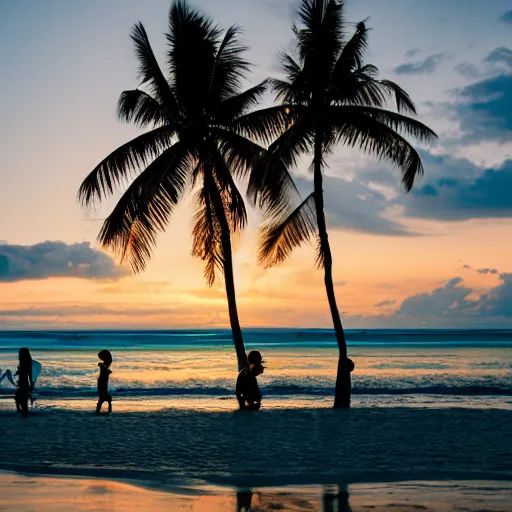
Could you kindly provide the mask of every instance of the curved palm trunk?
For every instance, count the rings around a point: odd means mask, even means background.
[[[248,365],[243,338],[238,315],[233,270],[233,266],[231,240],[231,231],[226,218],[224,207],[220,194],[214,181],[212,185],[214,200],[214,209],[221,226],[222,237],[221,239],[223,255],[223,269],[228,306],[230,323],[236,352],[239,371]]]
[[[339,356],[335,392],[334,408],[350,408],[351,383],[351,377],[350,373],[352,369],[347,359],[347,349],[345,335],[336,301],[332,273],[332,256],[328,236],[324,211],[322,164],[322,135],[318,133],[315,139],[314,160],[314,181],[315,205],[321,252],[323,256],[324,278],[325,285],[339,350]]]
[[[248,365],[247,358],[241,329],[237,309],[233,270],[231,241],[229,227],[226,235],[222,226],[222,243],[224,258],[224,274],[230,322],[237,358],[239,371]]]

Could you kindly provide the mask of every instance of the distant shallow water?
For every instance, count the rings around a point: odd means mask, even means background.
[[[232,337],[229,329],[206,329],[184,330],[149,330],[127,331],[119,330],[71,331],[0,331],[0,350],[9,350],[23,345],[42,350],[77,350],[102,348],[106,345],[113,349],[122,350],[148,350],[152,349],[167,350],[194,348],[232,347]],[[413,330],[369,329],[347,329],[346,334],[349,346],[392,346],[396,345],[425,346],[485,346],[512,347],[512,329],[491,330],[459,329],[450,330],[420,329]],[[292,346],[298,348],[327,347],[336,347],[336,340],[332,329],[295,329],[249,328],[244,330],[244,339],[248,348],[255,346],[259,348]]]
[[[229,330],[186,330],[182,331],[77,331],[55,332],[0,332],[0,369],[16,368],[16,351],[21,346],[28,346],[43,368],[37,387],[38,406],[82,408],[84,404],[94,400],[97,370],[97,352],[104,347],[112,350],[114,357],[111,390],[120,407],[130,410],[137,407],[147,410],[167,407],[224,409],[232,407],[233,391],[237,365]],[[443,407],[512,408],[512,331],[502,330],[434,330],[357,330],[348,332],[349,353],[357,366],[353,375],[354,406],[370,407],[384,405],[428,407],[432,404]],[[301,329],[246,329],[245,334],[247,349],[259,348],[267,361],[267,370],[259,379],[267,408],[330,406],[335,379],[337,351],[333,332],[329,330]],[[0,387],[0,409],[13,406],[7,398],[14,392],[5,380]]]

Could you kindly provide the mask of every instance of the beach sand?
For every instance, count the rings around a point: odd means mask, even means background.
[[[353,484],[342,489],[338,487],[293,487],[254,489],[234,489],[214,487],[192,487],[177,489],[157,490],[120,482],[97,479],[67,478],[47,478],[10,474],[0,474],[0,510],[14,512],[28,511],[49,512],[87,511],[104,512],[124,511],[167,512],[187,511],[192,512],[247,512],[268,512],[273,511],[306,512],[359,512],[371,510],[375,512],[395,511],[476,512],[488,511],[505,512],[512,510],[512,484],[504,482],[424,482],[377,484]]]
[[[213,484],[250,487],[425,480],[512,480],[512,412],[499,410],[384,408],[369,409],[355,408],[350,410],[263,410],[257,413],[231,412],[216,413],[187,411],[170,409],[158,412],[130,413],[96,416],[89,412],[71,411],[35,411],[28,419],[6,412],[1,413],[0,469],[48,474],[138,479],[161,485],[175,485],[187,480],[197,480]]]

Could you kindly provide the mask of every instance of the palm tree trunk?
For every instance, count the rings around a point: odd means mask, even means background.
[[[336,301],[332,272],[332,256],[328,236],[324,210],[322,166],[322,136],[319,129],[315,138],[314,161],[314,181],[315,205],[321,252],[323,257],[324,279],[328,300],[333,322],[339,350],[339,356],[335,392],[334,408],[350,408],[351,382],[352,363],[347,357],[347,349],[345,335]]]
[[[221,226],[221,238],[223,257],[223,269],[228,306],[230,323],[236,352],[239,372],[248,365],[242,332],[240,325],[237,308],[233,269],[231,238],[231,231],[226,216],[223,202],[214,179],[212,180],[211,187],[213,199],[213,203],[216,216]]]
[[[226,235],[224,226],[222,226],[222,243],[224,259],[224,274],[230,322],[237,358],[239,371],[246,367],[248,363],[241,329],[238,315],[233,271],[232,252],[229,226]]]

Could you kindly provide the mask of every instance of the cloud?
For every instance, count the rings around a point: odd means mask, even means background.
[[[399,66],[394,69],[395,73],[400,74],[407,74],[411,75],[422,74],[430,74],[434,72],[445,58],[446,53],[437,53],[439,54],[434,54],[427,57],[422,61],[415,62],[411,63],[405,63]]]
[[[512,160],[508,160],[500,167],[496,169],[487,169],[482,172],[478,167],[464,159],[458,159],[447,156],[439,156],[435,157],[427,154],[424,159],[427,181],[421,188],[416,189],[408,196],[398,198],[405,207],[404,215],[409,217],[434,219],[448,221],[458,221],[476,218],[508,218],[512,217],[512,165]]]
[[[95,327],[119,329],[140,328],[153,328],[157,326],[163,328],[193,328],[199,325],[206,326],[211,325],[224,326],[228,324],[225,304],[204,304],[198,309],[196,304],[188,304],[182,301],[176,301],[169,303],[150,304],[144,303],[110,303],[106,304],[57,302],[32,304],[29,308],[25,303],[8,304],[0,305],[0,328],[29,329],[65,328],[88,328]]]
[[[426,184],[428,185],[423,185],[420,189],[416,191],[417,194],[423,196],[437,196],[439,193],[437,189],[434,186]]]
[[[507,10],[509,11],[504,12],[499,19],[502,22],[508,24],[512,24],[512,10]]]
[[[403,321],[411,320],[438,325],[474,325],[483,325],[510,324],[512,317],[512,273],[507,273],[500,274],[501,283],[487,292],[479,294],[475,300],[468,300],[469,295],[476,295],[475,291],[464,284],[462,278],[456,277],[430,292],[419,293],[404,300],[395,316]]]
[[[25,280],[36,280],[54,277],[60,277],[90,279],[117,279],[130,274],[126,268],[117,266],[112,258],[106,254],[91,247],[89,243],[67,244],[63,242],[48,241],[29,246],[0,244],[0,282],[13,282]]]
[[[509,48],[503,47],[498,47],[489,53],[484,60],[485,63],[493,64],[497,64],[502,63],[512,69],[512,52]]]
[[[455,277],[441,287],[437,288],[431,292],[419,293],[404,300],[397,312],[397,315],[402,315],[416,319],[437,319],[451,313],[451,311],[455,306],[458,310],[467,308],[473,304],[466,299],[472,292],[472,290],[462,285],[463,279],[459,277]]]
[[[347,281],[338,280],[340,281],[334,281],[334,286],[341,287],[345,286],[347,283]]]
[[[473,64],[467,62],[463,62],[455,67],[455,70],[462,76],[466,78],[472,78],[470,79],[480,78],[481,74],[478,68]]]
[[[460,123],[460,127],[464,134],[462,139],[467,142],[474,142],[490,140],[496,140],[504,142],[512,140],[512,74],[504,74],[474,83],[458,91],[456,104],[452,106],[451,110]]]
[[[390,205],[385,196],[362,183],[329,176],[324,176],[324,192],[326,213],[329,229],[342,229],[370,234],[393,236],[413,236],[417,235],[398,223],[388,220],[382,216]],[[304,198],[313,191],[313,182],[301,177],[296,177],[295,181]]]
[[[477,272],[481,274],[499,274],[499,270],[492,268],[480,268],[478,269],[474,269]],[[473,267],[467,264],[464,264],[463,267],[465,269],[471,269],[473,270]]]
[[[405,54],[406,57],[410,58],[417,54],[420,50],[420,48],[416,48],[408,50]]]
[[[374,305],[374,307],[378,308],[391,305],[396,304],[396,301],[394,300],[384,300]]]
[[[284,18],[288,20],[292,18],[297,8],[297,4],[291,0],[259,0],[262,5],[270,12],[274,15],[279,18]]]
[[[172,312],[172,308],[166,308],[150,306],[134,305],[111,305],[105,306],[97,304],[67,304],[49,305],[41,305],[30,307],[23,307],[4,309],[0,309],[0,317],[62,317],[101,316],[105,315],[112,316],[153,316],[168,315]]]
[[[395,289],[395,285],[391,283],[381,283],[377,285],[378,290],[379,289]]]
[[[499,275],[502,282],[502,284],[492,290],[486,295],[482,297],[482,309],[488,317],[491,315],[505,317],[509,318],[512,317],[512,273],[503,273]]]

